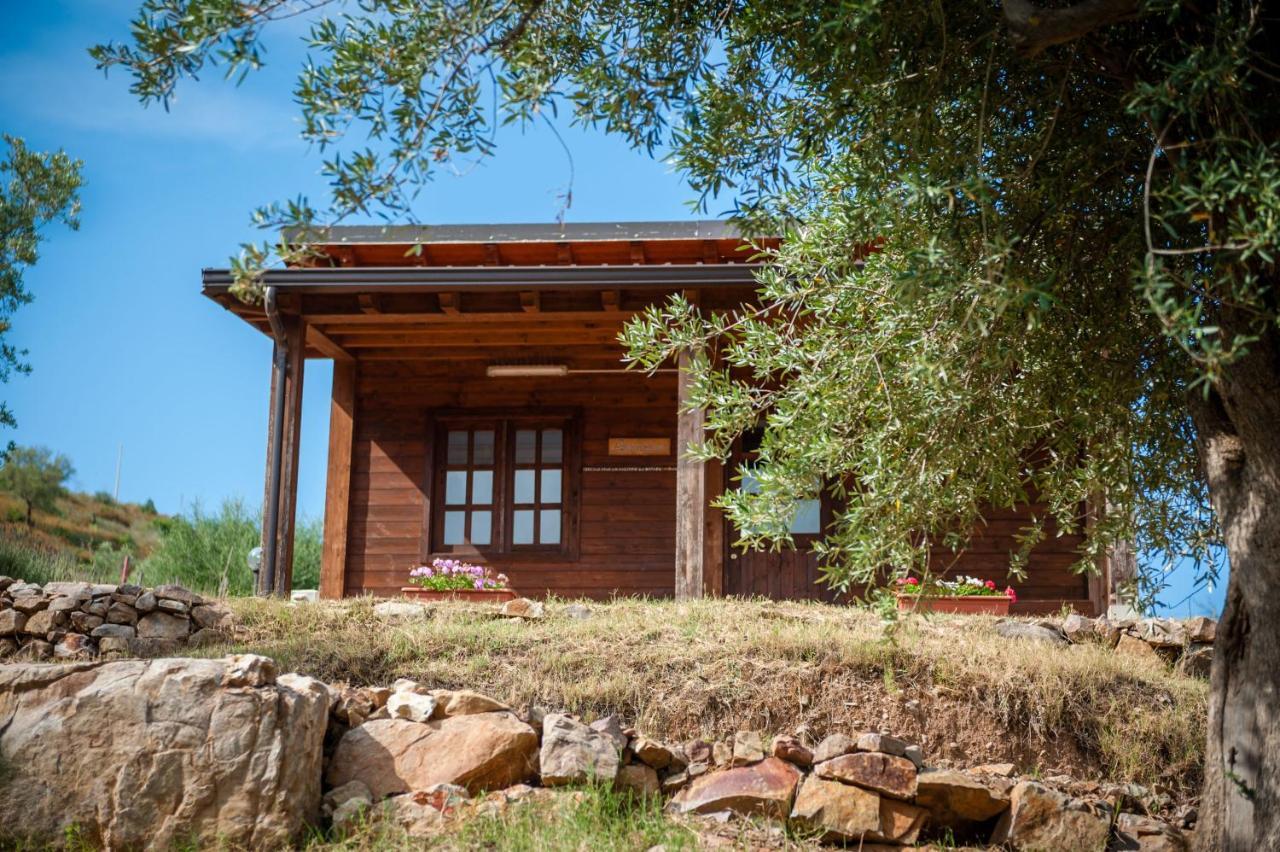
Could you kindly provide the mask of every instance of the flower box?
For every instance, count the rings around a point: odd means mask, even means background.
[[[904,612],[912,611],[957,614],[1007,615],[1013,598],[1006,595],[983,595],[937,596],[910,594],[898,594],[897,599],[898,610]]]
[[[482,603],[502,603],[515,599],[515,593],[509,589],[491,589],[481,590],[467,589],[445,590],[432,590],[414,586],[400,588],[401,595],[419,600],[438,601],[455,600]]]

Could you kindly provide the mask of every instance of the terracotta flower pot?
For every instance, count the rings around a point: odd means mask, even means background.
[[[400,592],[405,596],[421,600],[440,601],[456,600],[483,603],[502,603],[515,599],[516,595],[511,589],[500,589],[480,590],[468,589],[440,591],[411,586],[401,588]]]
[[[961,614],[1007,615],[1012,599],[1005,595],[932,596],[922,595],[898,595],[897,600],[898,610],[903,612],[910,611]]]

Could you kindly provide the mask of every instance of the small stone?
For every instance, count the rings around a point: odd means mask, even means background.
[[[772,743],[772,755],[802,768],[808,769],[812,764],[814,755],[811,750],[803,746],[797,738],[789,736],[780,736],[775,738]]]
[[[109,609],[110,602],[108,598],[103,600],[96,600],[85,606],[83,610],[86,614],[105,619]]]
[[[393,694],[391,689],[384,687],[369,687],[361,690],[371,701],[375,708],[380,708],[385,707],[391,695]]]
[[[115,658],[123,657],[129,655],[130,643],[128,639],[108,636],[97,639],[100,654],[104,656],[111,656]]]
[[[813,763],[821,763],[855,751],[858,747],[855,739],[843,734],[832,734],[819,742],[813,753]]]
[[[88,658],[94,654],[94,646],[90,639],[82,634],[68,633],[54,646],[53,651],[55,657],[66,659]]]
[[[931,812],[933,824],[961,831],[971,829],[974,824],[990,820],[1004,812],[1009,806],[1009,797],[990,788],[976,779],[963,773],[949,770],[932,770],[918,774],[915,803]]]
[[[685,751],[691,762],[711,763],[714,757],[714,753],[711,744],[701,740],[690,740],[685,746]]]
[[[616,778],[619,768],[619,757],[611,738],[563,714],[551,713],[544,717],[540,759],[540,772],[544,786],[555,786],[592,781],[610,783]]]
[[[95,629],[104,623],[104,618],[84,612],[78,611],[71,613],[71,626],[78,632],[89,634]]]
[[[44,637],[57,627],[55,616],[61,614],[50,612],[47,608],[33,612],[26,620],[22,632],[28,635],[40,637]]]
[[[113,638],[127,640],[134,638],[136,634],[135,628],[128,625],[107,623],[99,625],[90,634],[95,638]]]
[[[198,595],[179,585],[171,584],[156,586],[153,592],[157,599],[167,599],[181,602],[189,607],[203,603],[203,599]]]
[[[12,604],[13,609],[29,616],[34,613],[44,609],[48,606],[49,600],[39,593],[18,596],[14,596]]]
[[[878,752],[898,756],[904,756],[907,743],[901,739],[880,733],[863,733],[856,739],[856,746],[859,751]]]
[[[504,603],[500,611],[503,616],[514,617],[531,620],[544,618],[544,605],[540,602],[531,600],[527,598],[517,598]]]
[[[819,840],[829,843],[858,841],[880,829],[880,795],[853,786],[812,776],[803,779],[790,814],[791,821],[807,831],[821,832]]]
[[[1011,763],[993,763],[977,766],[969,771],[975,774],[986,775],[998,777],[1010,778],[1017,775],[1017,770],[1015,764]]]
[[[158,599],[154,593],[150,592],[146,592],[134,598],[133,607],[139,612],[144,613],[154,611],[158,606]]]
[[[12,636],[22,631],[28,618],[26,614],[13,609],[0,610],[0,636]]]
[[[1163,664],[1164,660],[1156,649],[1145,641],[1129,634],[1122,634],[1116,646],[1116,653],[1134,658],[1153,661]]]
[[[1116,820],[1114,849],[1138,852],[1186,852],[1190,847],[1190,840],[1184,832],[1174,826],[1146,816],[1130,813],[1120,813]]]
[[[672,799],[671,807],[678,812],[707,814],[727,810],[744,815],[760,815],[784,819],[790,811],[791,803],[802,773],[789,763],[771,757],[751,765],[706,774],[693,780]]]
[[[917,773],[913,764],[905,758],[874,752],[854,752],[815,765],[814,772],[820,777],[853,784],[901,799],[910,799],[916,794]]]
[[[924,753],[922,747],[916,744],[912,744],[905,748],[903,756],[912,761],[918,771],[924,766]]]
[[[109,609],[106,615],[106,621],[111,623],[136,625],[138,621],[138,614],[135,608],[119,602],[114,602]]]
[[[443,711],[442,715],[446,717],[503,711],[509,711],[510,707],[488,696],[469,690],[457,690],[449,693],[447,699],[441,701]]]
[[[659,795],[661,788],[657,773],[652,767],[642,764],[633,764],[620,767],[615,780],[615,789],[642,798],[647,798]]]
[[[1094,620],[1072,612],[1064,620],[1061,628],[1069,642],[1076,643],[1087,641],[1096,637],[1096,626]]]
[[[162,611],[184,615],[189,612],[189,606],[181,601],[166,599],[161,599],[157,601],[157,609]]]
[[[1216,631],[1217,621],[1203,616],[1197,616],[1186,620],[1184,624],[1184,631],[1189,642],[1196,643],[1213,643],[1216,638]]]
[[[428,722],[435,713],[438,703],[436,697],[428,694],[420,694],[406,690],[396,690],[387,700],[386,708],[391,718],[404,719],[417,722]]]
[[[144,589],[139,585],[126,583],[119,586],[114,594],[129,596],[135,598],[143,593]]]
[[[380,602],[373,607],[374,614],[383,618],[402,619],[423,618],[429,614],[429,608],[424,604],[393,600]]]
[[[43,640],[35,639],[25,644],[15,655],[17,659],[24,660],[40,661],[52,658],[54,649],[53,644]]]
[[[664,794],[669,795],[673,795],[683,788],[688,784],[692,777],[688,770],[668,774],[661,782],[661,789]],[[693,764],[703,767],[705,772],[706,764]]]
[[[87,600],[90,593],[90,585],[84,582],[72,581],[66,582],[55,581],[44,584],[43,593],[54,598],[62,596]]]
[[[187,618],[156,610],[143,616],[137,623],[137,634],[139,638],[171,639],[184,640],[190,631],[190,624]]]
[[[191,621],[200,628],[207,629],[221,629],[226,627],[232,619],[232,615],[229,609],[220,604],[203,604],[191,608]]]
[[[366,821],[366,812],[372,807],[372,798],[365,798],[353,797],[344,801],[334,809],[331,815],[331,828],[337,837],[343,838],[357,831]]]
[[[688,764],[685,770],[690,778],[694,778],[707,773],[711,770],[711,765],[706,762],[699,762],[695,761]]]
[[[609,737],[620,754],[628,745],[629,739],[623,731],[620,719],[615,715],[608,715],[589,724],[590,728]]]
[[[65,612],[69,613],[78,609],[81,605],[89,600],[87,593],[83,597],[76,595],[64,595],[53,598],[49,603],[47,610],[53,612]]]
[[[764,745],[759,731],[737,731],[734,736],[733,749],[730,765],[736,767],[756,763],[765,759]]]
[[[352,799],[363,799],[368,803],[372,803],[372,794],[367,785],[359,780],[353,780],[324,794],[322,801],[322,812],[326,815],[332,815],[336,809],[344,803]]]
[[[227,667],[221,683],[225,687],[262,687],[276,683],[277,673],[275,662],[267,657],[253,654],[231,655],[226,660]]]
[[[1178,666],[1180,671],[1189,676],[1207,679],[1210,675],[1213,656],[1213,646],[1209,644],[1193,644],[1187,648],[1179,662]]]
[[[1043,642],[1050,644],[1064,646],[1068,644],[1066,638],[1057,630],[1038,624],[1032,624],[1016,621],[1003,621],[996,624],[995,632],[1003,638]]]
[[[732,748],[730,744],[718,741],[713,744],[713,761],[716,766],[727,766],[730,762],[732,758]]]
[[[1078,806],[1064,795],[1035,782],[1023,781],[1013,788],[1009,810],[1002,816],[991,838],[992,844],[1006,844],[1019,849],[1031,849],[1058,850],[1062,852],[1094,852],[1105,847],[1110,831],[1110,821],[1106,816]]]

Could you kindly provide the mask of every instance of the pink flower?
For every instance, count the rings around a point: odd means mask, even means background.
[[[907,585],[918,585],[919,581],[913,577],[909,577],[905,580]]]
[[[1017,596],[1015,592],[1011,586],[1007,586],[1004,592],[1006,596],[1010,598],[1011,602],[1017,602]]]
[[[985,587],[990,590],[996,590],[996,584],[991,580],[986,580]]]

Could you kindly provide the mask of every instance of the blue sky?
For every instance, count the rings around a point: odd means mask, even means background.
[[[129,95],[123,74],[105,80],[85,51],[92,43],[128,37],[129,0],[47,0],[30,4],[8,3],[8,30],[0,50],[0,127],[40,150],[60,147],[84,161],[83,217],[80,231],[51,230],[39,264],[25,278],[37,301],[18,312],[11,341],[29,350],[34,372],[0,388],[20,423],[14,439],[23,444],[42,444],[70,455],[78,471],[72,486],[89,492],[112,489],[118,446],[124,447],[121,499],[151,500],[168,513],[238,495],[256,505],[262,493],[270,343],[199,294],[200,268],[223,265],[241,242],[263,237],[247,223],[254,206],[304,193],[319,203],[325,198],[319,155],[299,139],[290,86],[304,53],[301,24],[282,30],[268,43],[267,67],[236,88],[213,69],[199,84],[183,84],[170,111],[142,107]],[[549,130],[500,133],[498,156],[462,177],[443,176],[423,193],[417,215],[427,223],[551,221],[556,217],[570,176],[565,153]],[[560,126],[576,167],[568,221],[695,218],[686,204],[693,195],[671,170],[614,138]],[[327,362],[312,361],[305,375],[299,506],[305,516],[322,514],[330,373]],[[1220,609],[1221,594],[1197,596],[1179,608],[1179,614]],[[1179,576],[1166,598],[1176,602],[1189,591],[1189,578]]]

